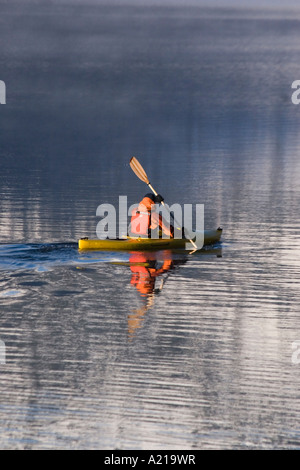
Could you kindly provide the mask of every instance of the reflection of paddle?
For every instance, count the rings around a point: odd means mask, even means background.
[[[154,293],[157,294],[159,294],[162,290],[165,283],[170,274],[170,272],[168,272],[166,276],[161,278],[160,286],[154,289]]]
[[[150,182],[145,171],[139,162],[134,156],[130,160],[130,164],[131,168],[138,178],[148,185],[148,186],[152,192],[156,195],[158,195],[158,194],[155,190],[150,183]],[[197,246],[194,242],[193,240],[189,239],[189,240],[196,250],[197,250]],[[162,200],[162,205],[166,207],[163,201]],[[178,225],[176,221],[174,220],[175,224]]]
[[[132,310],[132,314],[128,314],[128,330],[129,340],[132,341],[136,332],[137,329],[141,328],[144,317],[147,311],[153,306],[154,298],[154,293],[151,293],[147,298],[147,300],[146,305],[138,309],[136,309]]]

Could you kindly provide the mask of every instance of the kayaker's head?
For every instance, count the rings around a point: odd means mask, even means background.
[[[154,194],[150,193],[147,193],[144,197],[140,203],[141,204],[139,205],[144,207],[142,209],[146,210],[145,209],[150,211],[152,206],[155,204],[155,198]]]
[[[151,193],[147,193],[144,197],[142,201],[140,202],[140,206],[142,206],[148,210],[151,210],[151,207],[155,204],[159,204],[164,200],[162,196],[160,195],[155,195]]]

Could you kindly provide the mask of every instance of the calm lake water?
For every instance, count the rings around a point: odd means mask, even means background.
[[[0,79],[6,82],[8,103],[0,108],[0,447],[4,449],[211,449],[300,448],[300,357],[297,352],[300,343],[300,226],[299,222],[300,134],[300,107],[291,103],[292,82],[300,78],[300,12],[251,10],[72,6],[14,6],[3,4],[0,17]],[[104,252],[78,253],[76,242],[81,236],[95,237],[97,205],[104,203],[118,204],[119,194],[128,196],[128,205],[138,202],[148,189],[130,170],[129,159],[134,155],[140,159],[152,182],[168,203],[204,203],[206,228],[223,227],[223,242],[217,246],[191,256],[163,251],[151,256]],[[157,277],[149,276],[144,284],[136,282],[136,269],[141,262],[150,267]]]

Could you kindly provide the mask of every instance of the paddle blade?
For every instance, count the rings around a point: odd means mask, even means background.
[[[134,157],[133,156],[130,160],[130,164],[131,168],[138,178],[148,185],[149,184],[149,180],[146,173],[141,165],[138,160]]]

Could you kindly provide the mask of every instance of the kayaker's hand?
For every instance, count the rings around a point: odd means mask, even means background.
[[[164,198],[159,194],[155,196],[155,203],[158,203],[159,204],[164,201]]]

